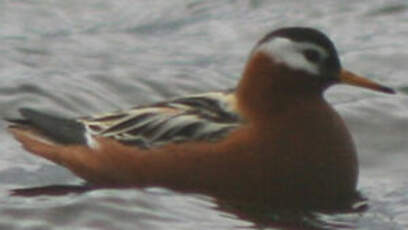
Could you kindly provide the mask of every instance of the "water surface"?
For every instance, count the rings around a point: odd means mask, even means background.
[[[122,190],[108,189],[54,196],[15,197],[10,195],[9,189],[60,184],[80,185],[82,181],[60,167],[30,155],[5,131],[6,123],[0,120],[0,203],[0,229],[232,229],[408,229],[408,96],[408,42],[408,4],[405,0],[385,1],[376,0],[356,1],[284,1],[250,0],[224,1],[177,0],[132,1],[128,0],[73,1],[0,1],[0,117],[16,117],[18,108],[27,106],[73,116],[79,116],[131,107],[135,105],[154,102],[174,96],[234,87],[251,48],[260,37],[271,30],[284,26],[310,26],[323,30],[333,39],[339,51],[344,67],[396,88],[400,94],[392,96],[344,86],[333,88],[326,95],[345,119],[356,141],[360,160],[360,174],[359,189],[368,199],[370,208],[363,213],[316,213],[300,214],[301,219],[292,213],[284,224],[276,224],[276,215],[249,217],[220,207],[213,198],[197,194],[183,194],[159,188]]]

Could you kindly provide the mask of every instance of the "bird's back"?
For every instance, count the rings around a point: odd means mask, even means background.
[[[221,139],[233,130],[242,125],[243,120],[235,109],[235,95],[233,90],[219,91],[182,97],[146,106],[138,106],[129,110],[125,110],[74,119],[69,119],[57,116],[27,108],[20,109],[23,119],[10,120],[15,123],[11,126],[15,128],[21,127],[34,129],[43,137],[58,143],[67,144],[91,145],[93,137],[104,137],[113,139],[123,144],[146,149],[162,146],[171,143],[179,143],[193,141],[203,141],[213,142]]]

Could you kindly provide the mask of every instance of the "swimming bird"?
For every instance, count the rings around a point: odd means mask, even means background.
[[[394,93],[393,89],[374,82],[342,68],[335,46],[325,34],[313,28],[297,27],[287,27],[270,32],[257,43],[250,54],[240,80],[236,88],[227,90],[180,97],[150,105],[137,106],[128,110],[72,119],[54,115],[27,108],[19,109],[23,118],[10,120],[9,130],[27,151],[65,167],[90,183],[95,185],[127,187],[132,186],[140,187],[159,186],[181,191],[210,194],[224,199],[263,204],[275,207],[329,207],[348,199],[356,192],[358,165],[354,142],[341,117],[324,98],[323,92],[331,86],[342,83],[366,88],[385,93]]]

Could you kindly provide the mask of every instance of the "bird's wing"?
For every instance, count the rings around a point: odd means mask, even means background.
[[[84,125],[87,136],[100,136],[112,138],[124,144],[133,145],[143,148],[149,148],[162,145],[173,142],[198,141],[215,141],[222,137],[240,125],[242,121],[235,108],[235,95],[233,90],[221,92],[214,92],[183,97],[147,106],[140,106],[124,111],[77,119],[78,122]]]

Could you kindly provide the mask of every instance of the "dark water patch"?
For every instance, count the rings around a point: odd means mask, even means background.
[[[406,12],[408,9],[408,5],[406,4],[392,4],[390,5],[386,5],[382,7],[371,11],[366,14],[366,16],[374,17],[375,16],[383,16],[387,15],[400,14]]]
[[[49,50],[41,48],[27,47],[18,47],[15,49],[25,55],[46,55],[44,56],[50,55],[50,54]]]
[[[336,229],[354,229],[357,225],[349,220],[358,218],[358,217],[368,210],[369,207],[366,199],[359,195],[356,199],[350,203],[344,204],[344,207],[335,207],[331,210],[298,209],[280,209],[278,210],[267,207],[244,205],[233,203],[219,202],[217,209],[234,214],[241,219],[247,220],[255,224],[254,229],[263,229],[267,228],[280,229],[313,229],[317,230]]]
[[[401,93],[408,94],[408,87],[401,87],[399,90]]]
[[[45,196],[63,196],[65,195],[75,193],[73,194],[78,194],[90,191],[95,189],[97,189],[92,187],[84,185],[83,186],[79,185],[49,185],[51,186],[34,187],[28,188],[14,189],[10,191],[11,195],[14,196],[26,197]]]
[[[190,17],[189,20],[185,20],[185,18],[184,18],[168,21],[159,20],[150,24],[145,24],[136,26],[131,28],[127,28],[124,32],[130,33],[134,33],[142,35],[160,35],[164,36],[167,34],[172,33],[176,33],[185,26],[195,23],[206,18],[207,17],[200,17],[194,16],[196,17]]]

